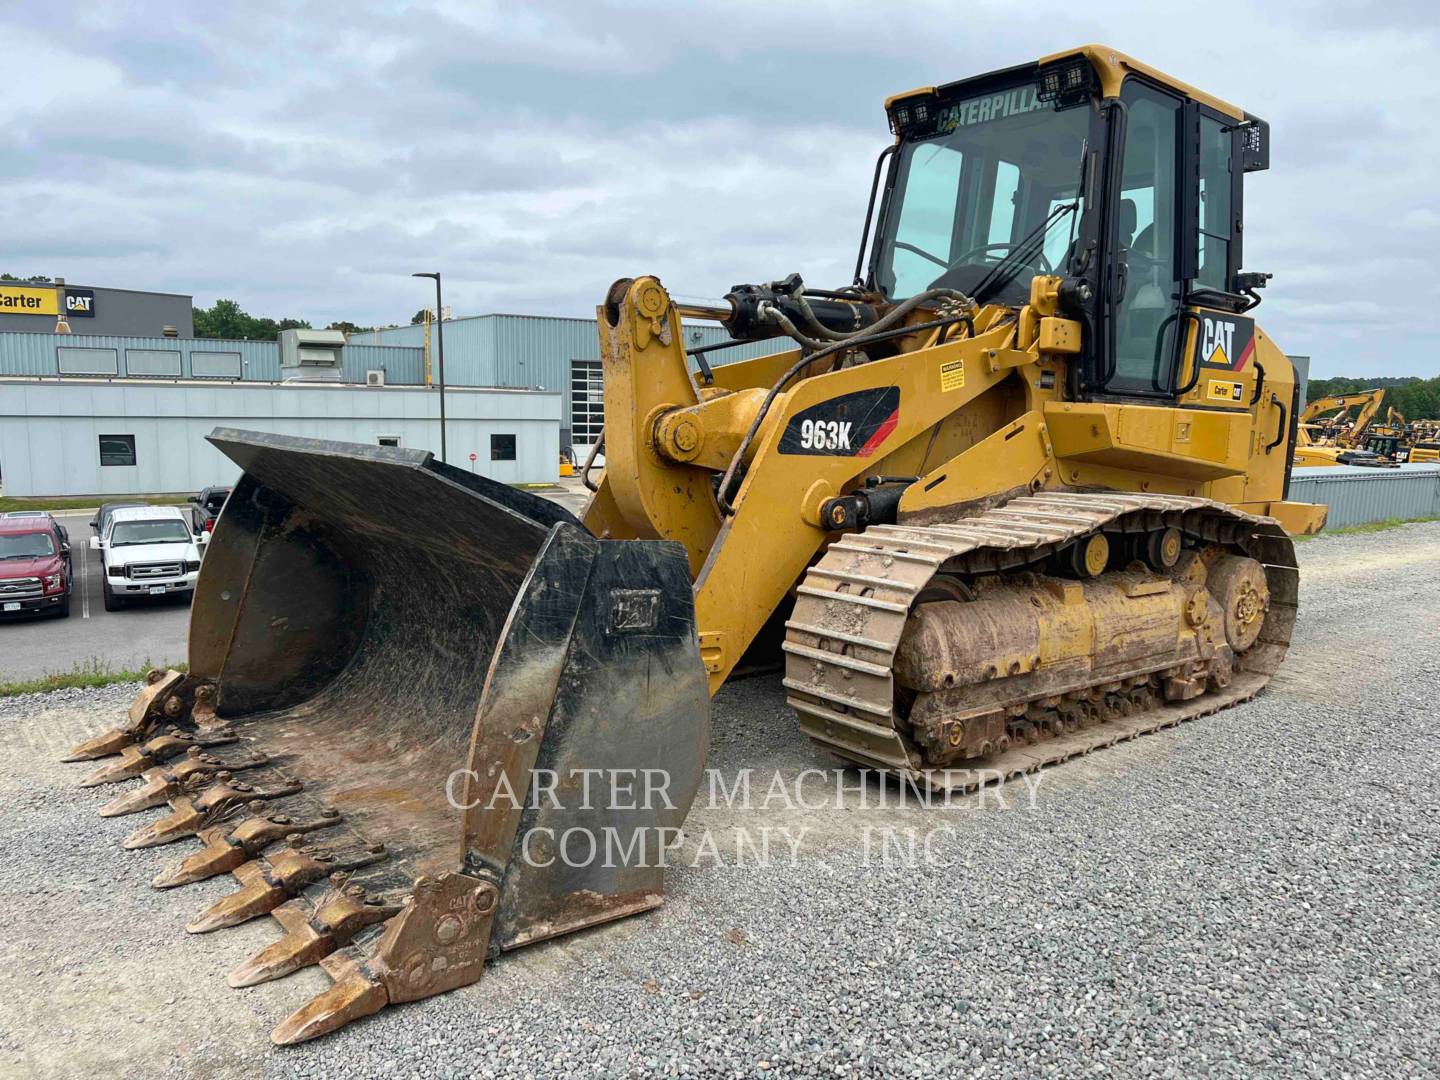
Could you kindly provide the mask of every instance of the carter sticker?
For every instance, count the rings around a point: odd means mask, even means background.
[[[1222,401],[1229,403],[1241,402],[1243,395],[1243,384],[1238,382],[1218,381],[1211,381],[1208,385],[1208,391],[1207,396],[1209,400]]]

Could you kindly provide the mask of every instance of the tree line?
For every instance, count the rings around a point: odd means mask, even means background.
[[[276,340],[279,332],[286,329],[313,329],[312,324],[307,320],[291,318],[276,319],[252,315],[241,308],[238,302],[230,299],[218,299],[210,308],[196,306],[193,310],[195,336],[203,338],[223,338],[243,340]],[[342,331],[348,335],[371,332],[375,327],[358,325],[348,320],[337,320],[327,325],[325,329]],[[411,325],[423,322],[431,313],[423,307],[410,318]]]
[[[1386,389],[1385,406],[1394,408],[1411,421],[1425,419],[1440,419],[1440,377],[1425,379],[1418,377],[1374,377],[1366,378],[1336,377],[1327,379],[1311,379],[1308,384],[1306,399],[1312,402],[1323,396],[1355,393],[1380,388]]]

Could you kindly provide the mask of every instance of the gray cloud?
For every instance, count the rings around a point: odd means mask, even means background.
[[[1433,66],[1438,20],[1430,4],[1209,5],[1200,24],[1179,33],[1174,8],[1110,2],[1038,26],[1009,4],[910,3],[891,12],[862,3],[677,5],[624,3],[486,4],[449,0],[379,7],[261,1],[229,6],[139,1],[6,12],[7,93],[0,95],[0,227],[7,265],[100,283],[193,292],[200,304],[228,295],[261,314],[403,322],[426,298],[410,271],[440,267],[457,312],[504,310],[587,315],[613,277],[654,271],[683,296],[718,295],[732,284],[799,270],[816,285],[849,280],[874,157],[888,139],[880,104],[887,94],[1018,63],[1085,40],[1105,40],[1272,121],[1273,170],[1247,180],[1247,263],[1276,274],[1260,319],[1287,351],[1312,354],[1316,372],[1437,373],[1440,360],[1420,346],[1437,298],[1431,263],[1440,237],[1439,152],[1429,132],[1440,98]]]

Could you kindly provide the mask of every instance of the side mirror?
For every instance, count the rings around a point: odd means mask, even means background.
[[[89,523],[89,527],[93,530],[98,532],[98,519],[92,519]]]
[[[99,536],[92,536],[89,540],[89,545],[91,550],[98,551],[102,550],[101,540]]]
[[[193,495],[186,498],[189,503],[199,504],[200,501],[198,496]]]

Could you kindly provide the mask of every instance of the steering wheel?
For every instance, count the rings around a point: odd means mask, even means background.
[[[893,242],[893,247],[911,252],[924,258],[947,270],[951,267],[945,260],[907,242],[897,240]]]
[[[958,265],[969,261],[974,256],[983,255],[987,252],[996,249],[1002,249],[1009,251],[1019,246],[1019,242],[992,242],[975,247],[958,257],[950,266]],[[1043,273],[1048,274],[1053,273],[1053,267],[1046,257],[1043,249],[1037,249],[1035,256],[1039,270]]]
[[[1000,242],[988,243],[971,249],[954,260],[949,262],[910,243],[898,240],[893,242],[893,247],[911,252],[937,265],[947,272],[955,267],[967,262],[974,256],[996,249],[1010,250],[1018,246],[1017,242]],[[1039,270],[1043,273],[1053,273],[1053,269],[1042,249],[1036,252]]]

